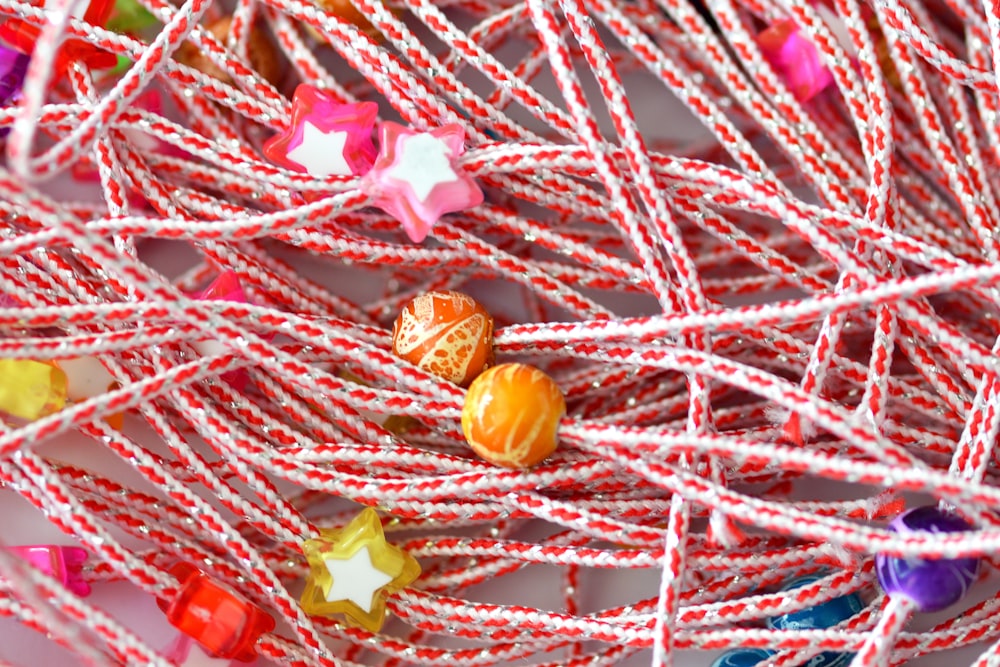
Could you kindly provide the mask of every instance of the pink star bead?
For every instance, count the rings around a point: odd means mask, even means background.
[[[459,124],[451,124],[426,132],[419,132],[388,121],[379,124],[380,153],[368,175],[370,191],[373,197],[373,203],[398,219],[410,239],[415,242],[422,241],[439,218],[446,213],[463,210],[479,205],[483,200],[483,193],[474,179],[454,167],[454,162],[464,151],[464,130]]]
[[[377,104],[370,102],[340,104],[329,94],[308,84],[300,84],[294,92],[292,104],[292,118],[289,127],[266,142],[263,148],[264,155],[274,163],[291,170],[305,172],[317,177],[361,175],[370,168],[377,155],[371,137],[378,110]]]

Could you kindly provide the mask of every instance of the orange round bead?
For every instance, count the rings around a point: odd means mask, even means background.
[[[354,24],[360,29],[373,37],[377,37],[381,35],[376,28],[368,21],[364,14],[357,9],[349,0],[312,0],[317,6]]]
[[[263,29],[256,24],[251,28],[247,51],[250,64],[258,74],[273,85],[278,85],[281,75],[281,69],[276,51]],[[199,70],[227,84],[233,84],[232,78],[217,66],[190,42],[184,42],[176,52],[176,57],[179,62]],[[228,15],[207,25],[207,30],[218,40],[225,44],[228,37],[233,19]]]
[[[466,395],[461,420],[463,432],[471,448],[482,458],[494,464],[510,468],[527,468],[541,462],[556,449],[558,425],[566,410],[565,399],[556,382],[542,371],[526,364],[508,363],[488,369],[472,383]]]
[[[421,295],[408,302],[394,323],[392,338],[392,349],[395,354],[426,371],[462,386],[466,385],[494,363],[493,342],[493,319],[483,306],[467,295],[453,291],[433,291]]]

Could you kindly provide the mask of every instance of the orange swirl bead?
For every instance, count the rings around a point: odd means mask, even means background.
[[[463,432],[470,447],[482,458],[497,465],[510,468],[525,468],[533,466],[547,458],[556,449],[558,425],[566,410],[564,396],[555,381],[537,368],[521,363],[507,363],[488,369],[474,381],[468,390],[463,407],[461,420]]]
[[[493,319],[483,306],[467,295],[453,291],[433,291],[418,296],[406,304],[395,322],[392,337],[392,349],[395,354],[426,371],[462,386],[466,386],[476,377],[494,363],[493,340]]]

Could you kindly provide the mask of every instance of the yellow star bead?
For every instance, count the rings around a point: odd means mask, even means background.
[[[321,530],[318,538],[305,541],[301,547],[311,569],[301,600],[303,610],[312,615],[344,614],[348,624],[362,627],[372,632],[380,631],[386,615],[386,597],[408,585],[420,575],[421,570],[417,561],[405,551],[386,542],[381,523],[375,510],[367,507],[345,526],[337,530]]]
[[[33,421],[58,411],[64,407],[67,397],[67,380],[63,371],[51,363],[24,359],[0,359],[0,417],[9,423],[23,423]]]

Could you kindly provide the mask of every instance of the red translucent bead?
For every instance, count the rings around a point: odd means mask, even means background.
[[[178,596],[171,601],[157,600],[171,624],[197,641],[215,657],[250,662],[257,657],[255,645],[260,636],[274,629],[275,623],[272,617],[238,593],[193,567],[181,562],[170,569],[182,586]]]
[[[76,60],[82,61],[94,69],[104,69],[113,67],[118,63],[115,55],[97,48],[86,42],[76,39],[69,39],[61,45],[57,58],[57,68],[63,69]],[[23,53],[30,54],[33,50],[41,31],[39,27],[23,20],[11,18],[0,26],[0,38]],[[103,27],[114,8],[114,0],[92,0],[89,4],[81,5],[71,13],[73,17],[82,19],[90,24]],[[32,4],[45,8],[46,0],[35,0]]]

